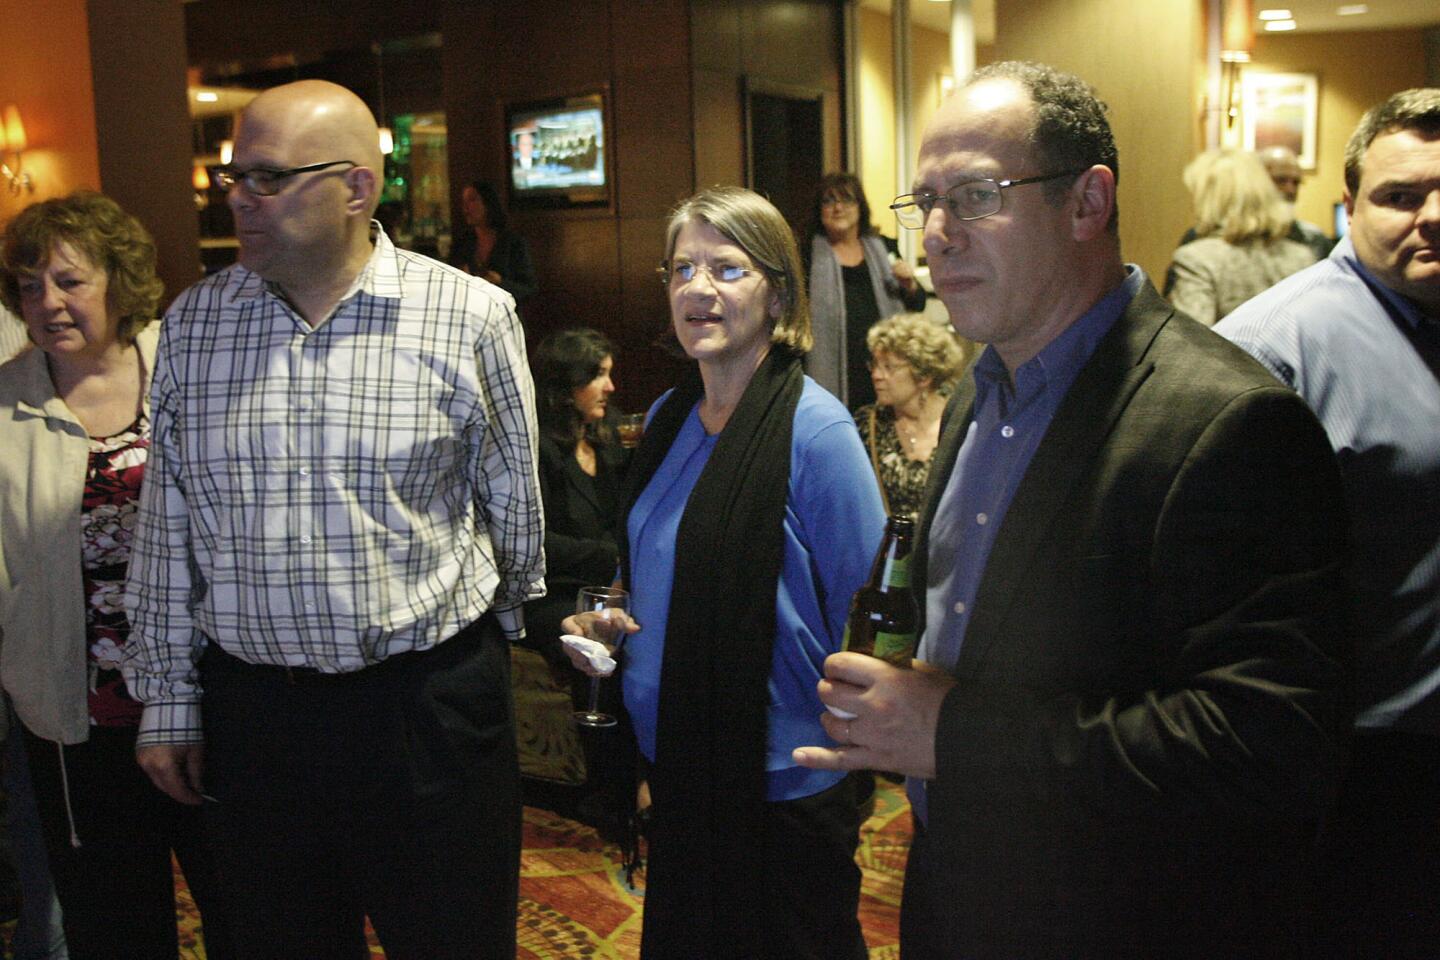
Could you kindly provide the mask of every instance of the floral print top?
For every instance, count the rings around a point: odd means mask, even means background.
[[[142,412],[130,426],[114,436],[90,439],[90,454],[81,515],[82,561],[86,602],[88,686],[88,708],[92,726],[133,726],[139,723],[143,705],[131,698],[118,668],[130,630],[123,606],[126,574],[134,536],[140,489],[150,441],[150,424]]]
[[[930,460],[918,461],[906,456],[897,430],[893,408],[871,404],[861,407],[854,414],[862,439],[872,459],[872,466],[878,465],[878,476],[889,516],[916,518],[921,505],[930,467]]]

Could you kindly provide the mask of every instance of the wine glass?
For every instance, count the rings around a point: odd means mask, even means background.
[[[617,613],[629,613],[630,601],[628,592],[622,588],[606,586],[583,587],[577,595],[576,614],[599,613],[596,617],[584,619],[584,637],[605,644],[615,656],[626,635],[623,618],[617,617]],[[578,724],[588,727],[601,728],[614,726],[617,722],[615,717],[599,711],[598,704],[601,676],[591,676],[588,709],[574,712],[573,716]]]

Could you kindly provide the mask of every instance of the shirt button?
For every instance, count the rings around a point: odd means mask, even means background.
[[[1013,426],[1007,424],[1002,427],[1001,432],[1002,437],[1007,438],[1012,438],[1015,433]]]
[[[312,542],[312,538],[308,535],[302,535],[299,539],[302,544],[309,544]]]
[[[305,477],[310,476],[311,470],[307,467],[301,467],[298,472],[300,476]]]
[[[976,523],[983,526],[988,523],[988,515],[983,512],[976,514]]]
[[[964,614],[966,610],[966,604],[962,601],[957,601],[953,607],[954,614],[960,615]]]

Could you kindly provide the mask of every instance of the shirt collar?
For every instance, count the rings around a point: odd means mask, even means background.
[[[1429,318],[1412,301],[1385,285],[1366,268],[1356,253],[1351,238],[1347,235],[1338,242],[1330,254],[1330,259],[1338,261],[1345,267],[1351,270],[1373,290],[1380,299],[1391,306],[1395,312],[1414,330],[1419,330],[1422,323]]]
[[[1056,389],[1062,393],[1067,390],[1103,338],[1146,282],[1144,271],[1135,264],[1126,264],[1126,279],[1098,301],[1032,358],[1015,370],[1013,394],[1020,403],[1040,392]],[[975,366],[976,406],[982,406],[991,390],[998,389],[1002,398],[1011,395],[1009,373],[994,346],[987,346]]]
[[[346,302],[358,292],[381,298],[400,299],[404,293],[398,252],[378,222],[373,220],[370,224],[372,251],[368,260],[340,302]],[[242,265],[238,264],[232,268],[229,290],[231,297],[236,300],[255,299],[267,294],[281,295],[274,285]]]

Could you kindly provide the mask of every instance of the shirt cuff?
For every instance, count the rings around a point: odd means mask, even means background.
[[[518,605],[497,605],[492,609],[506,639],[513,642],[524,639],[526,633],[523,618],[523,608]]]
[[[151,703],[144,706],[136,743],[137,748],[166,744],[187,744],[204,742],[200,711],[198,702]]]

